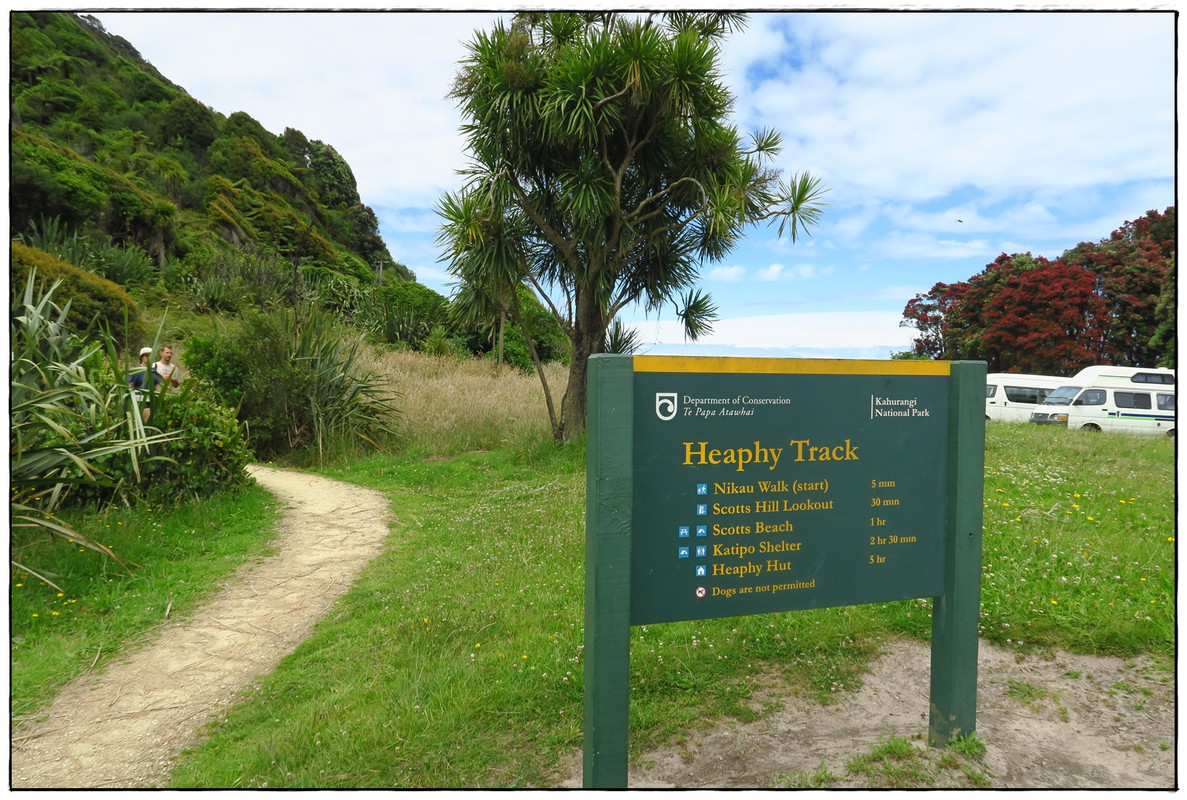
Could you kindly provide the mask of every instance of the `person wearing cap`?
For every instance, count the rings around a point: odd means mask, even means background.
[[[146,387],[148,375],[152,375],[153,389],[164,381],[155,369],[149,369],[148,358],[152,352],[152,347],[142,347],[139,354],[139,367],[129,374],[128,383],[133,389],[136,396],[142,404],[142,420],[147,425],[151,412],[151,400],[152,390]]]
[[[152,368],[162,381],[166,382],[171,387],[177,387],[179,383],[178,377],[180,373],[177,365],[172,363],[173,351],[170,346],[166,345],[160,348],[160,360],[153,364]]]

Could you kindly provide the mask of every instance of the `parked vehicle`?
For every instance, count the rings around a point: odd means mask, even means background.
[[[1175,437],[1175,371],[1170,369],[1095,366],[1087,368],[1047,395],[1040,408],[1031,413],[1031,421],[1038,424],[1058,424],[1074,429],[1127,432]]]
[[[986,376],[986,419],[1013,422],[1026,422],[1037,408],[1052,391],[1066,384],[1069,379],[1051,376],[1010,373],[992,373]]]

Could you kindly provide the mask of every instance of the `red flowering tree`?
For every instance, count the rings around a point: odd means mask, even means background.
[[[1042,374],[1069,375],[1090,364],[1108,362],[1111,355],[1105,340],[1110,326],[1109,307],[1095,291],[1096,277],[1083,267],[1033,257],[1029,254],[999,258],[987,271],[994,279],[974,284],[977,290],[969,293],[968,300],[977,311],[980,337],[980,353],[974,356],[986,360],[991,371],[1013,371]]]
[[[1174,207],[1161,214],[1152,211],[1137,221],[1129,222],[1098,244],[1082,243],[1054,262],[1028,253],[1001,256],[966,282],[936,284],[929,293],[912,297],[903,312],[903,323],[920,331],[914,342],[914,354],[939,359],[975,359],[988,361],[990,371],[1011,371],[1066,375],[1091,364],[1112,363],[1145,366],[1174,363]]]
[[[949,334],[953,310],[969,284],[964,283],[952,284],[938,283],[926,294],[918,294],[908,302],[903,314],[904,319],[900,326],[916,328],[919,334],[913,341],[913,354],[939,360],[953,360],[961,356],[948,348],[952,338]]]
[[[1157,342],[1150,341],[1160,324],[1158,309],[1161,300],[1165,306],[1166,291],[1173,293],[1174,246],[1174,207],[1161,214],[1152,210],[1137,221],[1128,221],[1108,238],[1096,244],[1083,242],[1063,255],[1065,261],[1082,265],[1098,277],[1097,290],[1108,304],[1112,321],[1106,340],[1114,359],[1113,363],[1136,366],[1150,366],[1159,362],[1162,354]]]

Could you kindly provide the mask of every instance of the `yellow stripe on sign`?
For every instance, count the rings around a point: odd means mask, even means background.
[[[951,362],[942,361],[766,358],[733,357],[666,356],[633,356],[633,371],[648,373],[711,373],[865,375],[946,376],[951,375]]]

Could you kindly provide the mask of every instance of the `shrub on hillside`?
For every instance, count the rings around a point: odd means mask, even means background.
[[[232,410],[200,395],[200,389],[191,383],[178,394],[158,389],[151,402],[151,416],[145,428],[149,431],[159,430],[163,435],[136,463],[121,454],[96,458],[95,465],[105,474],[105,481],[80,485],[71,495],[71,505],[120,503],[127,505],[146,503],[153,507],[207,498],[245,484],[247,480],[246,466],[252,460],[245,436]],[[129,413],[133,408],[125,394],[124,410]],[[108,369],[109,379],[122,382],[125,376],[114,377]]]
[[[62,283],[55,295],[55,301],[64,306],[69,301],[70,307],[65,323],[68,331],[79,333],[94,325],[98,330],[109,330],[122,350],[130,348],[144,339],[145,333],[139,307],[127,292],[113,282],[15,240],[11,245],[10,284],[10,306],[16,302],[16,293],[24,284],[31,271],[36,270],[37,290],[44,293],[56,280]]]
[[[233,411],[199,395],[197,387],[190,383],[178,396],[166,393],[155,402],[150,424],[166,433],[179,435],[152,448],[153,454],[163,458],[147,463],[142,471],[143,478],[137,485],[136,495],[154,506],[189,500],[197,500],[244,485],[247,480],[246,466],[253,459],[242,429]]]
[[[377,300],[373,313],[374,319],[371,325],[381,340],[389,344],[404,343],[418,350],[434,327],[448,325],[448,299],[422,284],[411,281],[406,281],[379,287],[374,295]]]
[[[241,325],[214,335],[195,335],[186,340],[185,363],[195,376],[208,383],[221,403],[237,409],[237,417],[246,429],[250,445],[256,454],[264,458],[310,447],[320,455],[330,446],[362,440],[375,443],[378,437],[389,432],[395,409],[378,376],[365,369],[356,344],[348,343],[333,317],[315,309],[294,310],[279,309],[269,314],[253,313],[244,316]]]

